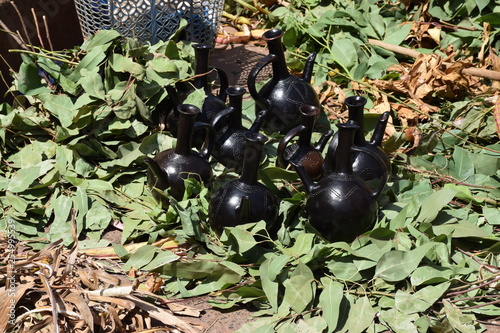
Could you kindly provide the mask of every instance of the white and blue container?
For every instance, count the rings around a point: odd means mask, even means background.
[[[220,22],[224,4],[224,0],[215,0],[209,1],[201,0],[82,0],[75,0],[76,8],[83,34],[85,37],[93,34],[99,30],[106,29],[115,29],[125,36],[134,37],[143,43],[148,42],[155,43],[160,40],[166,40],[177,31],[181,18],[187,19],[188,25],[185,29],[187,40],[204,44],[213,44],[215,39]]]

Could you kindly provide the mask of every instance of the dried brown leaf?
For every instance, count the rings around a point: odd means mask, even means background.
[[[91,300],[99,302],[114,304],[119,306],[125,309],[131,310],[135,308],[136,304],[132,301],[122,298],[113,297],[109,296],[104,296],[89,294],[88,296]]]
[[[494,111],[494,118],[496,126],[497,132],[498,137],[500,138],[500,98],[498,98],[495,104]]]
[[[6,328],[9,324],[10,319],[15,320],[15,314],[11,318],[10,314],[16,309],[16,305],[21,298],[23,297],[27,290],[33,288],[35,284],[32,282],[27,283],[19,284],[15,286],[15,289],[8,289],[0,291],[0,315],[3,320],[0,320],[0,332],[5,332]]]
[[[86,287],[92,290],[95,290],[99,288],[98,283],[97,272],[96,270],[88,269],[77,269],[77,273],[80,279],[80,282]]]
[[[45,289],[46,294],[49,298],[49,303],[51,307],[53,320],[53,332],[55,333],[59,333],[60,331],[58,323],[58,311],[57,302],[54,296],[54,294],[51,286],[47,278],[42,272],[43,271],[38,271],[40,272],[37,272],[42,282]]]
[[[174,302],[168,303],[169,302],[166,303],[169,309],[175,314],[194,317],[200,317],[202,312],[198,309],[184,305]]]
[[[88,305],[88,301],[82,297],[80,295],[78,292],[73,291],[66,295],[65,294],[64,300],[71,303],[76,307],[86,323],[90,329],[91,333],[92,332],[94,331],[93,326],[94,328],[94,321],[91,310],[90,309]]]
[[[164,324],[178,329],[183,332],[190,333],[195,333],[197,332],[193,327],[167,311],[135,297],[133,296],[128,296],[127,298],[133,301],[136,305],[149,314],[153,318],[160,321]]]
[[[117,312],[115,308],[113,307],[108,307],[108,311],[112,320],[114,327],[112,327],[112,332],[125,332],[125,329],[122,322],[121,318],[119,317]]]

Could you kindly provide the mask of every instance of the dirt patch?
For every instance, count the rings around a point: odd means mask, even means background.
[[[247,88],[247,82],[250,72],[257,62],[266,56],[269,53],[267,47],[250,43],[246,44],[217,44],[211,55],[210,61],[210,65],[220,68],[227,74],[230,86],[241,86]],[[262,80],[270,77],[271,73],[271,66],[266,66],[261,72],[258,77],[258,80]]]
[[[224,310],[213,308],[208,302],[211,298],[207,296],[205,297],[181,300],[175,304],[199,310],[201,313],[200,317],[181,316],[182,320],[189,324],[194,328],[204,333],[228,333],[233,332],[241,328],[245,322],[254,320],[254,317],[252,317],[253,309],[240,306],[235,306],[228,310]]]

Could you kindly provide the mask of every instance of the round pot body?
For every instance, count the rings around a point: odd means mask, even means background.
[[[212,177],[212,172],[210,164],[203,157],[199,156],[194,152],[189,155],[182,155],[175,153],[175,149],[169,149],[159,153],[155,158],[159,168],[163,171],[163,178],[162,182],[169,185],[164,188],[156,187],[161,190],[164,190],[168,187],[170,187],[170,194],[177,200],[181,200],[183,196],[185,188],[184,183],[184,179],[191,178],[197,179],[201,183],[207,185]],[[148,168],[148,183],[153,184],[156,182],[157,176]]]
[[[372,228],[377,219],[378,209],[378,204],[376,198],[371,194],[371,190],[366,183],[360,181],[358,177],[345,174],[333,174],[319,181],[310,192],[306,204],[306,211],[310,218],[310,224],[329,241],[333,242],[338,241],[352,242],[358,236]]]
[[[268,100],[268,111],[262,126],[263,130],[267,133],[272,133],[276,132],[284,134],[300,124],[301,120],[301,114],[298,108],[303,105],[311,105],[319,108],[320,104],[317,95],[312,86],[301,78],[291,75],[286,78],[279,80],[272,80],[264,85],[260,91],[261,96]],[[263,108],[256,104],[256,113],[260,112]]]
[[[247,184],[238,179],[227,184],[221,188],[215,193],[210,201],[209,208],[209,216],[211,225],[216,231],[220,233],[224,227],[232,227],[246,223],[257,222],[262,220],[266,221],[268,230],[274,229],[278,211],[278,203],[276,197],[263,185],[259,183],[253,185]]]

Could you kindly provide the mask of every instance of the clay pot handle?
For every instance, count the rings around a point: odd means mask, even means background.
[[[217,126],[218,122],[220,122],[224,117],[228,116],[235,111],[235,108],[233,107],[229,107],[225,109],[224,109],[216,114],[212,119],[210,122],[211,126],[213,126],[215,129]]]
[[[270,63],[277,59],[277,56],[273,54],[269,54],[262,59],[254,66],[249,74],[247,84],[249,92],[252,97],[259,106],[263,109],[268,109],[269,105],[268,101],[259,94],[256,89],[256,83],[257,77],[260,71],[266,66]]]
[[[285,158],[284,155],[286,148],[290,142],[294,137],[298,136],[303,132],[308,130],[306,126],[302,125],[299,125],[289,131],[281,140],[278,146],[277,153],[277,165],[282,168],[286,168],[289,163],[293,160],[293,156],[288,159]]]
[[[227,90],[229,86],[229,82],[227,74],[221,69],[217,67],[210,67],[209,70],[214,70],[217,72],[220,82],[220,87],[218,97],[221,100],[225,103],[227,95],[226,90]]]
[[[367,148],[363,147],[354,146],[350,148],[352,151],[356,151],[368,154],[369,155],[376,160],[384,171],[384,174],[382,178],[382,182],[379,185],[371,194],[374,197],[378,197],[383,189],[387,182],[388,174],[388,170],[386,165],[382,158],[371,150]]]
[[[193,133],[199,130],[204,130],[206,131],[205,140],[202,146],[199,151],[199,155],[203,158],[207,160],[210,156],[215,140],[215,132],[213,126],[209,124],[200,122],[196,122],[194,125],[194,129]]]

